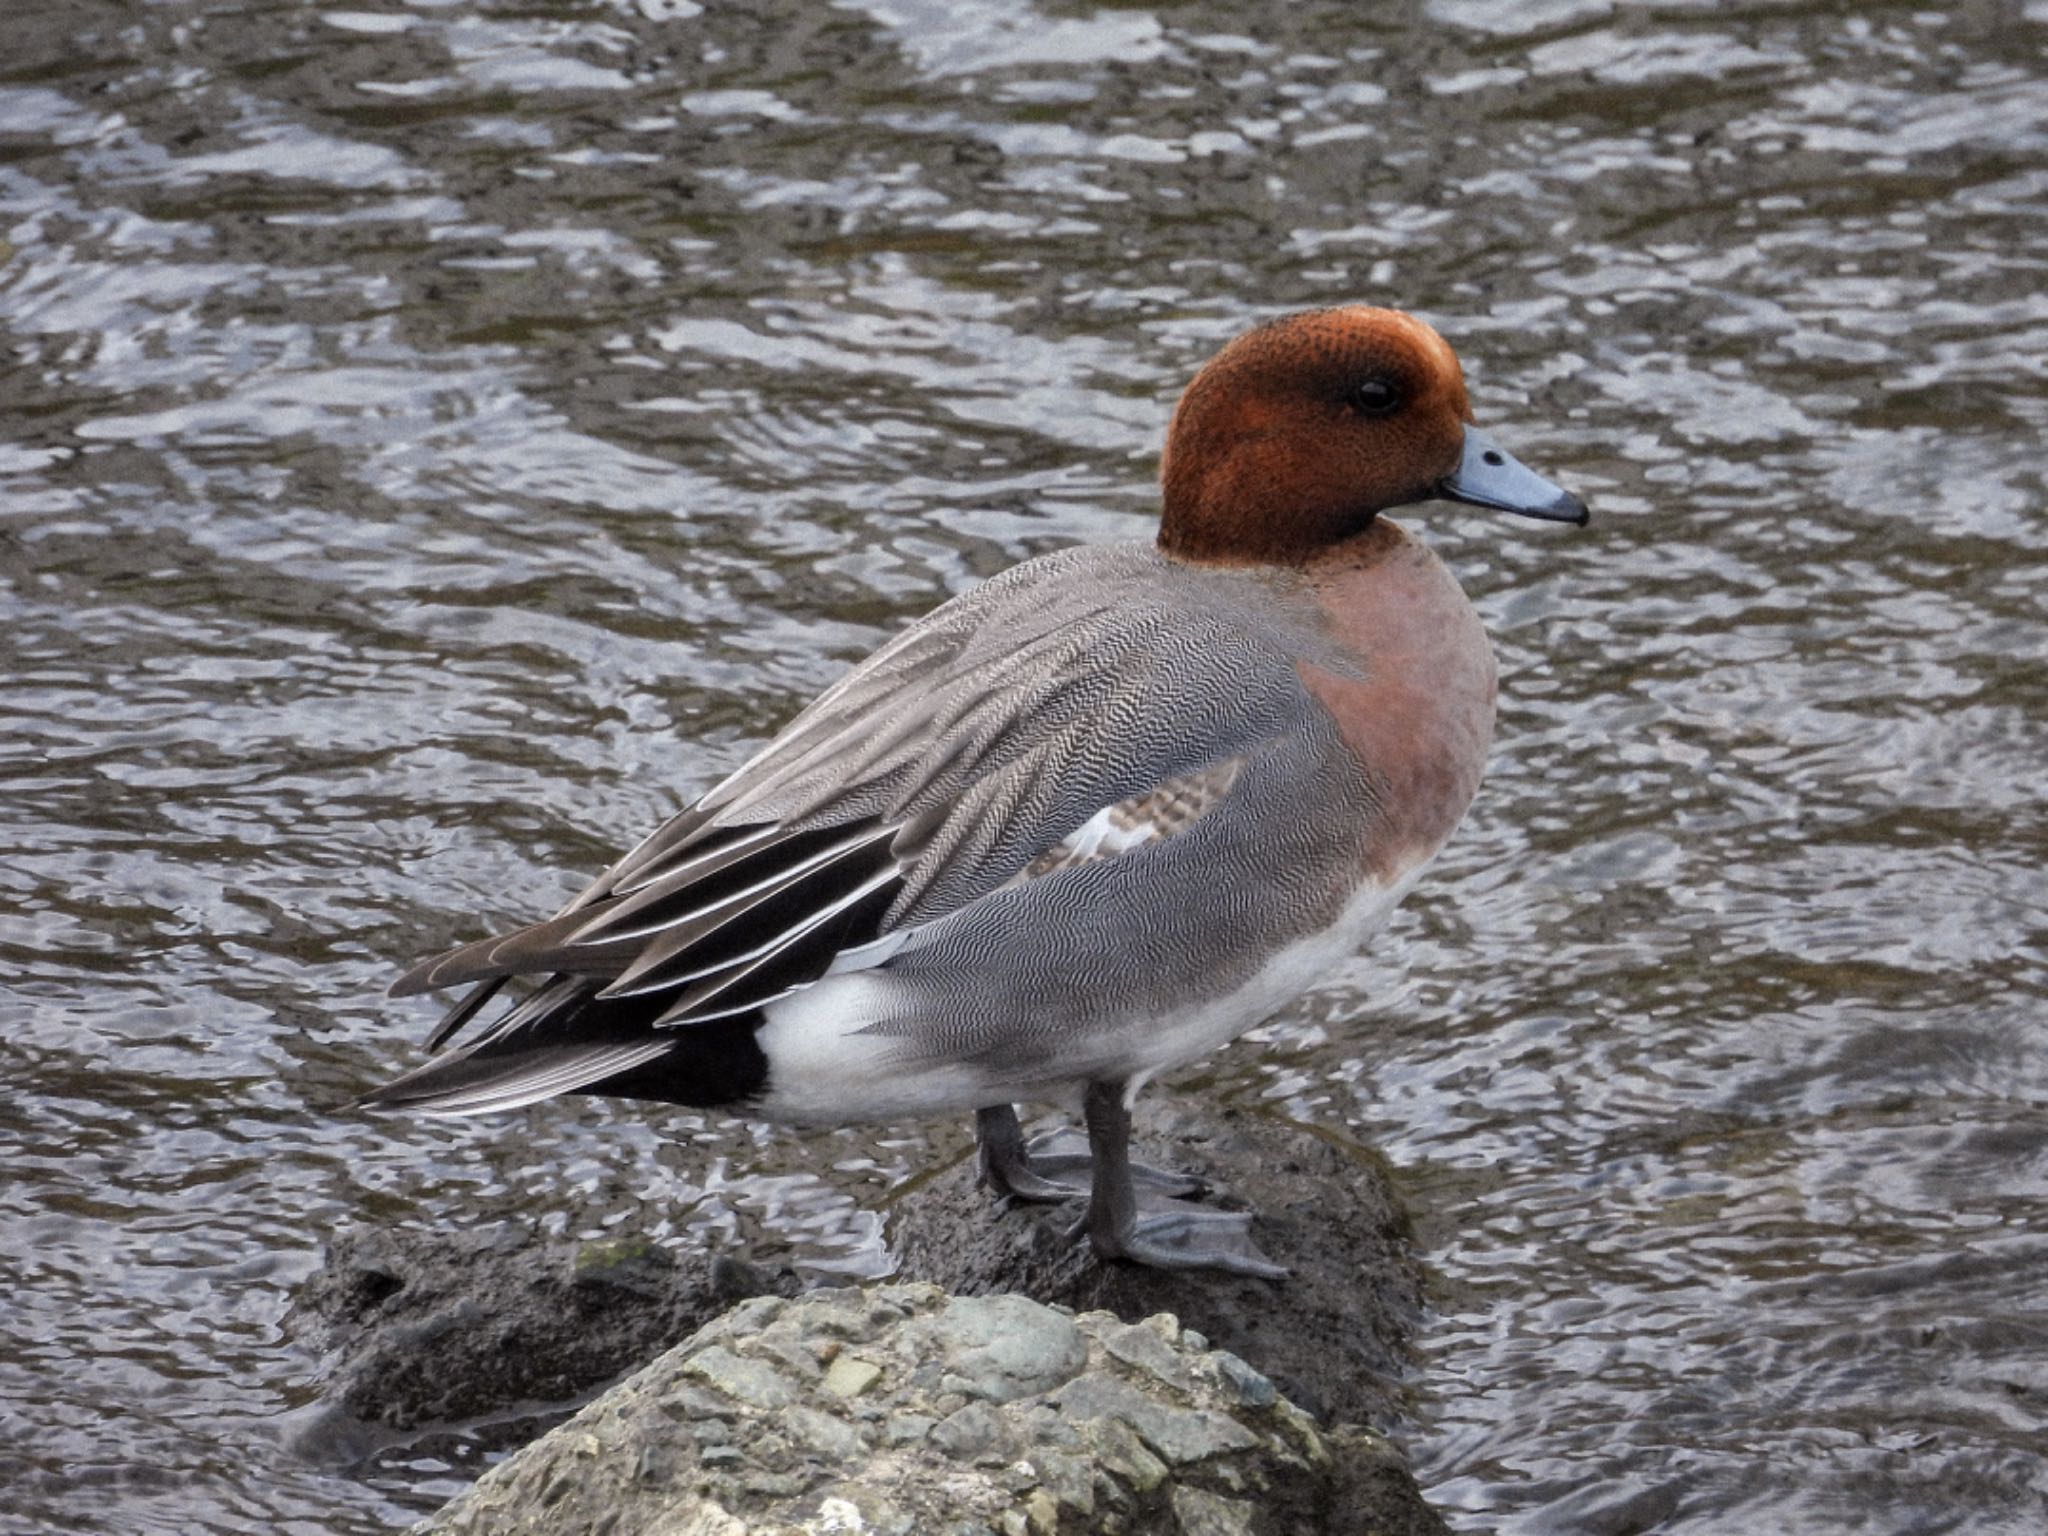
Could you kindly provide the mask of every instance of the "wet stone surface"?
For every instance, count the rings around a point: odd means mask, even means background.
[[[290,1322],[302,1345],[328,1357],[322,1410],[304,1417],[297,1432],[302,1448],[317,1456],[394,1438],[394,1434],[568,1402],[636,1367],[740,1300],[766,1292],[794,1293],[797,1277],[634,1240],[584,1243],[542,1242],[530,1230],[507,1222],[479,1232],[435,1234],[360,1228],[331,1244],[323,1268],[296,1296]],[[773,1396],[764,1376],[755,1389],[764,1399]],[[764,1373],[768,1367],[749,1361],[742,1369]]]

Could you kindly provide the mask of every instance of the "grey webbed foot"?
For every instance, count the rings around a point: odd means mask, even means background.
[[[1077,1176],[1068,1186],[1075,1195],[1085,1195],[1092,1180],[1093,1160],[1085,1134],[1073,1127],[1063,1126],[1032,1138],[1025,1150],[1032,1167],[1047,1175],[1071,1174]],[[1126,1166],[1135,1186],[1177,1199],[1199,1199],[1210,1192],[1210,1184],[1198,1175],[1132,1161]]]
[[[1128,1158],[1129,1115],[1121,1083],[1089,1085],[1085,1102],[1094,1180],[1087,1208],[1075,1231],[1086,1230],[1097,1256],[1169,1268],[1214,1268],[1241,1275],[1271,1279],[1285,1278],[1289,1271],[1264,1255],[1250,1239],[1251,1214],[1192,1208],[1149,1189],[1141,1202]]]
[[[1126,1230],[1111,1238],[1116,1252],[1108,1253],[1100,1236],[1090,1229],[1097,1253],[1159,1268],[1212,1269],[1258,1278],[1285,1279],[1291,1271],[1264,1255],[1251,1236],[1252,1213],[1202,1209],[1155,1210],[1135,1217]]]
[[[1086,1136],[1070,1127],[1062,1127],[1025,1141],[1013,1107],[1005,1105],[978,1110],[976,1119],[978,1176],[980,1184],[997,1195],[1002,1208],[1012,1201],[1059,1203],[1088,1196],[1093,1176],[1093,1161]],[[1127,1169],[1134,1183],[1170,1196],[1197,1199],[1208,1192],[1208,1183],[1195,1175],[1130,1162]]]

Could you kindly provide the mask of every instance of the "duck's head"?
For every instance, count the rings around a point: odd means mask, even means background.
[[[1300,563],[1360,533],[1385,509],[1437,498],[1464,501],[1546,520],[1583,524],[1588,514],[1582,501],[1520,464],[1473,426],[1461,367],[1451,347],[1425,322],[1397,310],[1353,306],[1287,315],[1235,339],[1201,370],[1185,391],[1173,417],[1162,465],[1164,512],[1158,543],[1175,557],[1205,563]]]

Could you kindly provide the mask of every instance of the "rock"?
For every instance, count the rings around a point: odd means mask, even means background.
[[[1102,1312],[1073,1316],[1022,1298],[953,1297],[928,1284],[895,1284],[866,1291],[843,1289],[736,1308],[487,1474],[470,1490],[414,1530],[421,1536],[607,1532],[607,1536],[779,1536],[831,1532],[1055,1536],[1094,1532],[1157,1536],[1413,1536],[1442,1527],[1415,1523],[1407,1505],[1386,1505],[1371,1469],[1398,1467],[1386,1443],[1362,1429],[1325,1437],[1284,1397],[1248,1402],[1243,1369],[1164,1316],[1132,1325]],[[876,1373],[858,1396],[831,1389],[828,1371],[802,1381],[780,1368],[794,1348],[815,1355],[830,1342],[842,1343]],[[764,1411],[761,1384],[772,1379],[777,1403]],[[979,1388],[964,1403],[960,1380]]]
[[[717,1345],[699,1352],[689,1363],[689,1370],[744,1406],[771,1411],[786,1406],[795,1396],[796,1386],[765,1361],[738,1357]]]
[[[1271,1118],[1180,1103],[1140,1105],[1138,1147],[1148,1160],[1203,1175],[1226,1207],[1240,1197],[1259,1211],[1256,1239],[1295,1273],[1286,1283],[1102,1264],[1066,1233],[1077,1207],[1021,1207],[996,1215],[967,1157],[916,1185],[892,1220],[899,1280],[935,1282],[954,1297],[941,1307],[916,1287],[839,1292],[833,1306],[814,1309],[794,1276],[628,1238],[584,1245],[543,1240],[513,1226],[450,1235],[362,1230],[342,1236],[294,1304],[290,1326],[332,1362],[326,1402],[302,1418],[295,1446],[317,1460],[358,1462],[399,1434],[447,1424],[450,1459],[524,1442],[547,1404],[572,1403],[694,1333],[690,1369],[672,1368],[662,1411],[686,1431],[686,1454],[664,1442],[650,1452],[643,1478],[659,1485],[716,1471],[727,1491],[676,1528],[752,1533],[750,1509],[812,1493],[815,1467],[838,1466],[845,1487],[812,1529],[929,1530],[1130,1531],[1226,1528],[1244,1491],[1188,1472],[1253,1454],[1231,1426],[1298,1420],[1297,1440],[1336,1507],[1375,1511],[1359,1531],[1442,1532],[1399,1460],[1368,1428],[1400,1420],[1406,1341],[1421,1302],[1403,1215],[1375,1156],[1344,1138]],[[904,1525],[885,1483],[856,1480],[857,1465],[946,1467],[973,1487],[1004,1486],[1004,1466],[1021,1456],[1037,1479],[987,1519],[962,1505],[947,1526]],[[441,1451],[433,1436],[405,1435],[417,1455]],[[1102,1476],[1122,1491],[1097,1512]],[[568,1462],[556,1498],[576,1492]]]
[[[1196,1173],[1261,1212],[1254,1234],[1294,1274],[1285,1283],[1104,1264],[1066,1235],[1075,1207],[1017,1207],[999,1216],[975,1182],[971,1156],[919,1185],[892,1222],[899,1279],[929,1281],[987,1306],[961,1314],[958,1337],[933,1342],[962,1395],[1003,1401],[1005,1392],[1036,1390],[1034,1372],[1064,1369],[1060,1351],[1075,1347],[1058,1329],[1030,1337],[1005,1325],[1011,1292],[1078,1311],[1108,1310],[1130,1322],[1168,1312],[1250,1365],[1241,1390],[1278,1391],[1320,1418],[1390,1427],[1400,1420],[1407,1339],[1420,1309],[1420,1276],[1406,1242],[1406,1221],[1371,1152],[1327,1131],[1186,1103],[1140,1103],[1138,1148],[1150,1160]],[[481,1418],[519,1406],[574,1400],[650,1359],[744,1297],[796,1294],[799,1278],[630,1238],[583,1244],[548,1241],[508,1224],[479,1232],[438,1234],[357,1229],[332,1243],[325,1268],[300,1291],[290,1321],[303,1340],[333,1358],[326,1415],[310,1438],[349,1455],[384,1432]],[[782,1375],[827,1373],[836,1391],[857,1395],[867,1374],[856,1358],[843,1368],[813,1353],[763,1356]],[[1119,1349],[1146,1351],[1142,1336],[1126,1333]]]
[[[1078,1206],[1018,1206],[997,1216],[985,1192],[976,1187],[972,1158],[919,1185],[892,1217],[897,1279],[928,1281],[962,1296],[1009,1291],[1081,1311],[1107,1310],[1131,1322],[1166,1312],[1256,1368],[1246,1370],[1244,1391],[1277,1390],[1320,1419],[1391,1427],[1403,1418],[1408,1341],[1421,1310],[1421,1276],[1410,1246],[1408,1222],[1376,1153],[1334,1132],[1240,1111],[1215,1112],[1194,1102],[1140,1101],[1134,1150],[1148,1162],[1201,1175],[1218,1190],[1206,1203],[1258,1212],[1253,1235],[1269,1255],[1293,1271],[1286,1282],[1098,1263],[1084,1245],[1065,1236]],[[1147,1349],[1135,1333],[1126,1333],[1124,1348]]]
[[[944,1387],[1001,1403],[1069,1381],[1087,1356],[1087,1344],[1071,1320],[1015,1294],[964,1298],[944,1310],[932,1326],[930,1343],[945,1365]]]
[[[826,1390],[844,1398],[859,1397],[881,1377],[881,1368],[872,1363],[852,1356],[842,1355],[834,1359],[826,1373],[823,1384]]]
[[[354,1457],[387,1433],[478,1418],[516,1406],[571,1401],[651,1359],[742,1299],[763,1291],[794,1294],[798,1278],[636,1241],[579,1244],[546,1242],[521,1229],[503,1226],[473,1232],[425,1235],[358,1228],[331,1244],[325,1267],[296,1296],[289,1324],[305,1343],[334,1357],[324,1413],[308,1421],[300,1437],[301,1452]]]
[[[1003,1417],[989,1403],[972,1403],[954,1412],[933,1426],[927,1436],[928,1441],[955,1461],[973,1463],[1005,1459],[1011,1454],[1009,1437]]]

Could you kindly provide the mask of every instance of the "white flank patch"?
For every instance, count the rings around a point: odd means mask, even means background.
[[[852,1121],[895,1121],[947,1115],[998,1101],[1000,1096],[980,1073],[964,1065],[928,1063],[909,1069],[902,1058],[906,1042],[900,1037],[860,1032],[885,1016],[888,981],[863,971],[827,976],[787,998],[767,1005],[756,1039],[769,1061],[768,1092],[753,1111],[763,1118],[802,1124],[840,1124]]]

